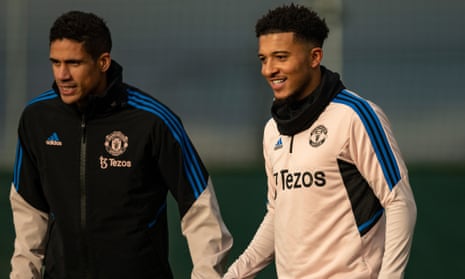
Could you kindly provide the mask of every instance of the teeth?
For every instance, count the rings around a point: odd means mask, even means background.
[[[281,80],[273,80],[272,83],[275,84],[279,84],[284,82],[284,79],[279,79]]]

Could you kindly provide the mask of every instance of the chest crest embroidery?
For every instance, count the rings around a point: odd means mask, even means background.
[[[328,135],[328,131],[326,127],[322,125],[319,125],[311,131],[310,135],[309,144],[313,147],[318,147],[322,145],[325,142]]]
[[[112,155],[114,156],[118,156],[124,153],[126,150],[128,146],[128,137],[123,134],[123,133],[119,131],[115,131],[105,137],[105,141],[104,145],[107,152]]]

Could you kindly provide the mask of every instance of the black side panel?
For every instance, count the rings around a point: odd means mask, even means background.
[[[384,210],[368,183],[360,173],[355,165],[346,162],[341,160],[338,160],[339,169],[351,202],[352,208],[360,234],[363,235],[369,231],[377,222],[381,217]]]

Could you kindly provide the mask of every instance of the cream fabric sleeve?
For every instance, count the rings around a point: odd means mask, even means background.
[[[272,212],[268,211],[263,220],[254,237],[247,248],[233,264],[229,267],[228,271],[223,278],[226,279],[245,279],[254,278],[256,274],[268,265],[274,259],[274,232],[273,227],[274,225]]]
[[[386,232],[385,249],[379,277],[381,279],[404,278],[404,273],[408,262],[412,241],[417,211],[412,192],[408,185],[397,185],[393,190],[391,194],[393,196],[392,200],[385,209],[386,215]],[[400,181],[406,181],[407,178],[404,178]]]
[[[229,267],[228,271],[223,278],[225,279],[254,278],[256,274],[273,261],[274,257],[274,210],[276,194],[275,184],[273,181],[273,174],[271,165],[268,159],[268,155],[267,151],[269,148],[266,135],[268,131],[272,130],[272,126],[273,122],[270,120],[265,128],[263,140],[263,152],[265,163],[265,167],[267,178],[267,195],[268,201],[267,208],[267,212],[254,237],[246,249],[233,264]]]
[[[211,180],[209,179],[207,187],[185,215],[182,219],[181,224],[182,232],[187,240],[193,264],[193,269],[191,275],[191,279],[198,279],[203,278],[208,279],[221,278],[224,272],[228,255],[233,243],[233,238],[223,222],[213,186]]]
[[[45,250],[45,244],[48,220],[48,214],[38,210],[25,201],[12,185],[10,192],[10,199],[13,215],[13,220],[16,236],[14,244],[14,252],[11,261],[12,270],[10,274],[10,279],[37,279],[41,278],[41,271]]]
[[[417,211],[415,202],[408,178],[408,171],[403,159],[398,145],[393,134],[389,120],[382,110],[374,103],[368,102],[379,120],[378,126],[380,133],[384,133],[385,137],[385,154],[391,154],[392,161],[391,170],[398,169],[398,174],[389,173],[395,178],[389,182],[380,165],[380,160],[376,155],[367,133],[366,128],[358,118],[354,118],[353,123],[351,149],[352,157],[363,175],[366,178],[385,210],[386,220],[385,249],[378,278],[398,279],[403,278],[410,252],[416,220]]]

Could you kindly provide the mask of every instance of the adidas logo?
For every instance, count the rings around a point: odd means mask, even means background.
[[[55,146],[62,146],[62,143],[59,138],[56,132],[55,132],[50,136],[48,137],[46,141],[45,140],[46,145]]]
[[[279,149],[283,147],[283,145],[281,137],[280,137],[274,146],[274,150],[275,150]]]

